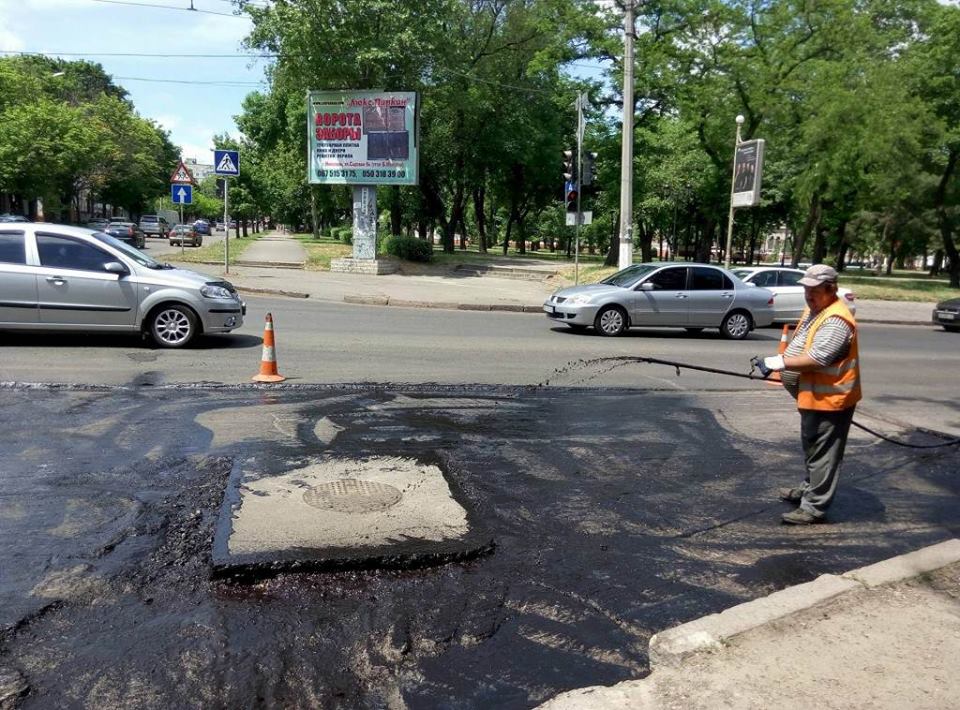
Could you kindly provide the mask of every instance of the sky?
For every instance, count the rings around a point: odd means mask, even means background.
[[[212,164],[212,136],[225,132],[238,136],[234,117],[240,113],[243,98],[253,90],[265,90],[264,69],[267,60],[249,58],[240,44],[252,26],[248,19],[174,9],[135,6],[97,0],[0,0],[0,51],[37,52],[69,59],[83,59],[100,63],[116,84],[125,88],[139,115],[156,121],[170,132],[172,141],[181,147],[184,157]],[[192,0],[196,10],[231,15],[235,6],[228,0]],[[127,0],[131,2],[189,8],[191,0]],[[166,57],[109,57],[109,53],[162,54]],[[192,54],[227,55],[207,58],[183,56]],[[90,56],[67,56],[72,52]],[[172,83],[177,81],[210,83]]]

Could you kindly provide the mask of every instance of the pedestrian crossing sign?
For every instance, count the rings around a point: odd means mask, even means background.
[[[223,150],[215,150],[214,163],[215,169],[215,173],[219,175],[228,175],[235,176],[239,175],[239,151]]]
[[[170,182],[176,184],[193,184],[194,180],[192,175],[181,159],[170,178]]]

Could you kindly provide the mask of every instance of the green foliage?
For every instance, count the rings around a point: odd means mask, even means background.
[[[384,253],[401,258],[405,260],[417,262],[428,262],[432,260],[433,252],[432,245],[427,241],[414,237],[410,237],[402,236],[391,236],[386,239],[383,244],[383,249]]]
[[[87,191],[97,199],[138,212],[166,189],[166,180],[178,153],[165,132],[135,113],[123,89],[115,85],[99,65],[86,62],[68,62],[32,56],[0,58],[0,190],[20,195],[27,199],[42,197],[50,212],[62,211],[61,219],[68,219],[66,208],[78,204],[80,192]]]

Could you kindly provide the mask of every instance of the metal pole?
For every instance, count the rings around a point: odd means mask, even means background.
[[[225,274],[229,274],[229,225],[228,192],[229,179],[225,175],[224,180],[224,222],[225,236],[224,240],[225,248]]]
[[[183,224],[183,204],[181,200],[179,207],[179,218],[180,226],[184,225]],[[181,230],[180,235],[181,254],[184,255],[185,251],[184,244],[183,233]]]
[[[736,133],[734,151],[732,175],[731,179],[730,202],[726,240],[724,267],[730,269],[730,254],[734,221],[735,209],[733,203],[734,188],[736,177],[735,169],[736,165],[736,155],[737,149],[741,141],[741,126],[744,122],[744,118],[741,114],[736,117]]]
[[[577,114],[577,176],[576,185],[577,193],[575,223],[575,285],[579,284],[579,249],[580,227],[582,219],[581,214],[582,164],[583,115],[583,94],[579,93],[576,102]]]
[[[634,0],[627,0],[624,11],[624,69],[621,176],[619,253],[618,266],[621,270],[632,264],[633,241],[633,226],[632,222],[633,204],[633,189],[634,93],[634,39],[635,35],[634,16]]]

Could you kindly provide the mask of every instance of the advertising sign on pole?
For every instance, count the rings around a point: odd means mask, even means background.
[[[311,91],[307,96],[308,138],[308,182],[315,184],[390,185],[418,185],[418,95],[414,92],[378,92],[345,90],[341,91]]]
[[[732,201],[732,207],[750,207],[760,204],[760,197],[764,150],[765,141],[761,138],[742,142],[737,145],[734,166]]]

